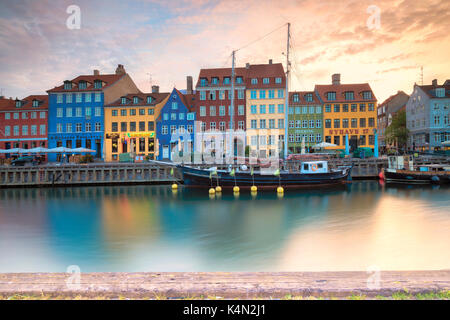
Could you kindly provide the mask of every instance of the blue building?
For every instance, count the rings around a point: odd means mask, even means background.
[[[433,151],[442,150],[446,148],[442,143],[450,140],[450,80],[445,81],[442,85],[438,85],[437,80],[433,80],[432,85],[415,85],[412,93],[406,105],[407,127],[410,133],[409,147],[415,150],[424,151]]]
[[[72,80],[68,80],[64,81],[63,85],[56,87],[47,91],[49,95],[48,124],[48,147],[86,148],[95,150],[94,157],[98,159],[104,159],[104,105],[112,102],[122,96],[129,93],[138,93],[139,90],[134,83],[123,67],[123,65],[119,65],[115,74],[109,74],[101,75],[98,70],[94,70],[93,75],[81,75]],[[59,161],[62,155],[49,153],[49,161]]]
[[[178,152],[178,155],[182,155],[181,151],[188,153],[194,152],[194,136],[195,114],[194,110],[195,94],[184,94],[174,88],[167,101],[162,107],[156,121],[156,134],[158,142],[158,160],[174,160],[175,152]]]

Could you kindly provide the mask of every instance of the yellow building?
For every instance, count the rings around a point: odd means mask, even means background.
[[[250,148],[250,154],[264,158],[275,154],[281,152],[283,148],[285,124],[285,94],[286,78],[283,67],[281,63],[273,64],[271,59],[268,64],[256,65],[251,65],[247,64],[246,91],[246,124],[247,144]]]
[[[345,136],[348,135],[349,143],[351,150],[357,147],[367,147],[374,148],[375,136],[377,125],[377,101],[368,83],[358,84],[340,84],[340,74],[334,74],[332,77],[332,85],[316,85],[315,90],[323,104],[323,131],[324,141],[330,143],[338,145],[330,149],[345,149]]]
[[[106,161],[118,161],[120,153],[131,153],[138,161],[145,160],[146,156],[150,159],[155,159],[157,155],[156,136],[156,120],[162,107],[168,98],[170,93],[159,93],[156,86],[153,93],[130,94],[122,97],[116,101],[104,107],[105,117],[105,147]]]

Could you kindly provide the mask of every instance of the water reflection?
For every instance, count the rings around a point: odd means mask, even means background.
[[[0,194],[0,272],[51,271],[64,271],[68,265],[79,265],[82,271],[268,271],[335,270],[364,270],[372,264],[384,269],[440,269],[449,267],[450,200],[448,188],[418,188],[382,186],[373,181],[356,181],[352,185],[339,188],[287,192],[279,199],[275,192],[258,192],[255,196],[244,190],[236,197],[230,192],[210,198],[205,190],[181,188],[174,194],[169,186],[136,186],[40,189],[1,189]]]

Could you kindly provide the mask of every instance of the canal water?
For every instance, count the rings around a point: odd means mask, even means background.
[[[253,198],[247,190],[236,197],[229,192],[211,199],[205,190],[180,189],[175,195],[169,186],[80,187],[51,189],[0,189],[0,272],[65,272],[70,265],[78,265],[82,272],[195,271],[317,271],[366,270],[376,268],[384,270],[450,269],[450,189],[441,187],[386,187],[375,181],[355,181],[350,185],[330,189],[287,191],[282,199],[273,192],[260,192]]]

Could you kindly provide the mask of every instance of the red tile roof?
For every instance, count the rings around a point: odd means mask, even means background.
[[[140,93],[136,94],[128,94],[124,96],[128,99],[126,104],[122,104],[121,101],[122,97],[118,99],[112,103],[105,106],[106,107],[118,107],[125,106],[123,107],[144,106],[155,105],[159,103],[165,99],[170,93]],[[136,104],[133,103],[133,99],[134,97],[138,97],[140,101]],[[152,97],[152,102],[148,105],[147,100],[148,95]]]
[[[430,98],[435,99],[441,99],[450,98],[450,84],[446,85],[445,86],[445,82],[444,85],[436,85],[438,86],[430,85],[414,85],[416,86],[423,90]],[[437,89],[438,88],[444,88],[445,90],[445,95],[442,97],[437,97],[435,94],[435,89]]]
[[[312,104],[319,104],[321,103],[316,94],[314,91],[295,91],[293,92],[289,92],[289,104],[307,104],[305,105]],[[306,101],[306,94],[312,94],[313,101]],[[294,102],[293,98],[295,94],[298,94],[299,96],[299,100],[298,102]]]
[[[14,99],[10,99],[0,98],[0,110],[10,110],[15,108],[15,101]]]
[[[286,78],[283,66],[281,63],[275,63],[273,64],[262,64],[250,65],[247,72],[246,83],[246,88],[285,88],[286,84]],[[269,84],[263,84],[263,78],[269,78],[270,80]],[[258,78],[258,84],[251,84],[251,79]],[[275,83],[275,78],[281,78],[281,83]]]
[[[64,89],[64,84],[55,88],[47,90],[48,93],[55,92],[66,92],[89,91],[100,91],[112,85],[127,74],[101,74],[99,75],[81,75],[77,77],[70,81],[73,85],[72,89],[67,89],[69,90]],[[94,80],[100,80],[104,83],[101,89],[94,89]],[[86,89],[79,89],[78,85],[80,81],[86,81],[87,85]]]
[[[196,87],[200,87],[200,79],[204,78],[207,79],[208,85],[206,86],[231,86],[231,80],[229,84],[223,84],[223,80],[226,76],[231,78],[232,68],[212,68],[210,69],[201,69],[199,75]],[[235,70],[235,77],[243,77],[243,81],[245,84],[245,79],[247,71],[247,68],[237,67]],[[212,85],[212,78],[215,77],[219,78],[219,83],[216,85]]]
[[[377,102],[376,98],[369,84],[367,83],[360,84],[346,84],[316,85],[315,90],[323,102],[324,103],[340,103],[365,102]],[[346,100],[344,93],[347,92],[351,92],[352,90],[354,93],[354,100]],[[372,94],[372,99],[364,100],[362,94],[365,91],[370,91]],[[336,92],[336,100],[328,100],[327,92]]]
[[[193,112],[195,108],[195,94],[184,94],[177,89],[175,88],[176,91],[180,96],[183,102],[190,112]]]
[[[22,104],[20,108],[16,108],[16,100],[14,99],[0,99],[0,110],[8,111],[23,110],[25,109],[30,110],[44,110],[48,109],[48,95],[31,95],[21,100]],[[33,107],[32,103],[34,99],[39,101],[39,106],[37,107]]]

